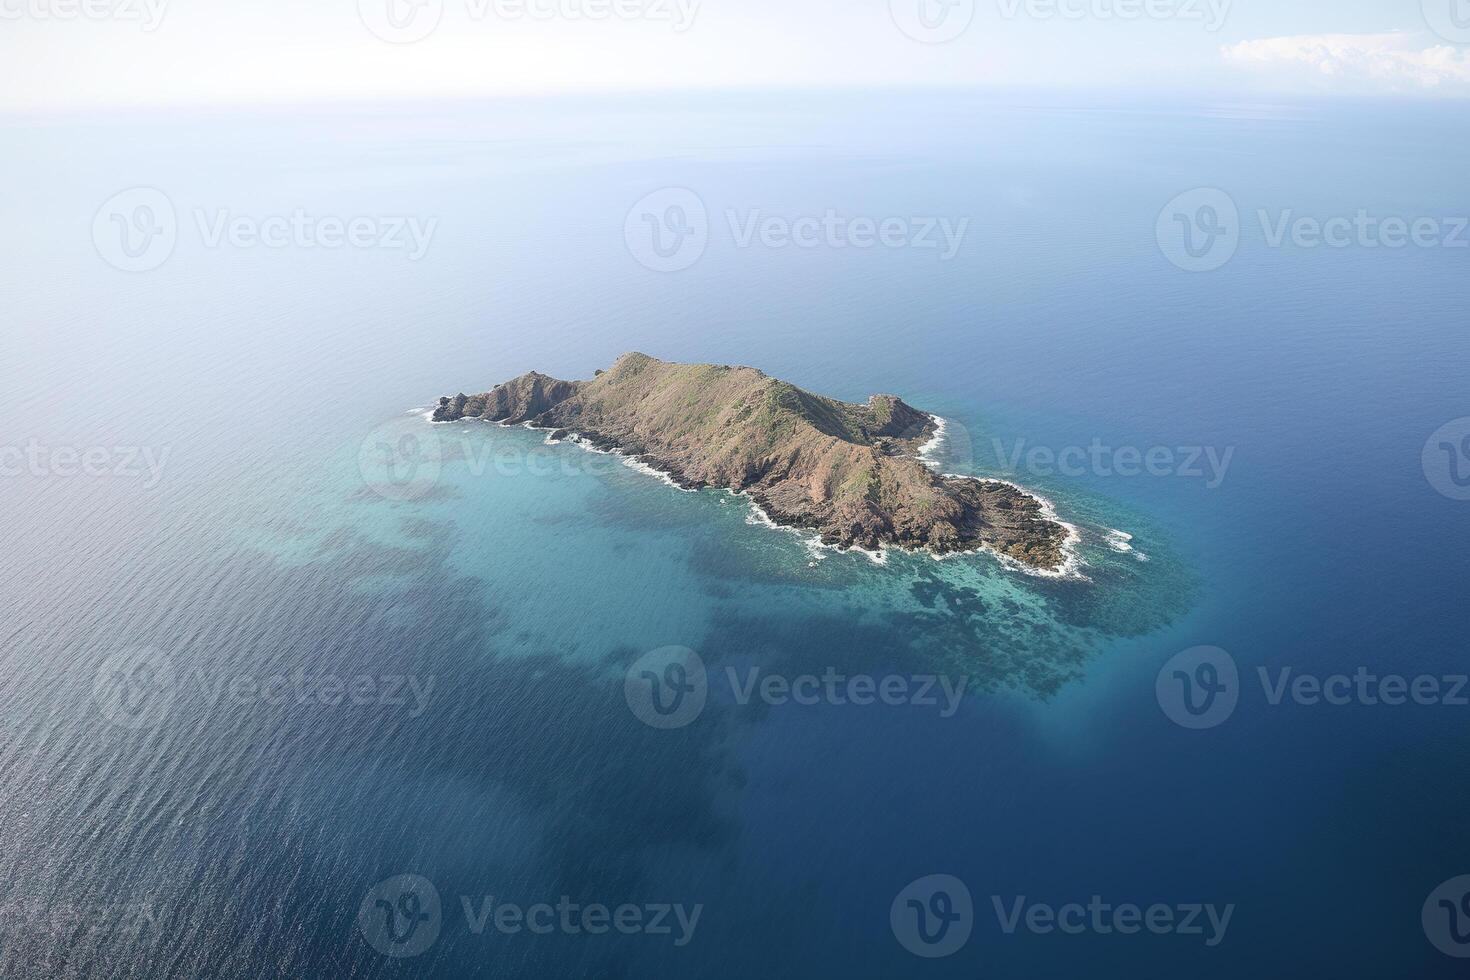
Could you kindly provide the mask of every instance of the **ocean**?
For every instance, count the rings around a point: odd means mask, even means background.
[[[1470,512],[1453,447],[1470,430],[1465,312],[1468,135],[1454,102],[1115,102],[919,91],[718,95],[6,118],[0,292],[0,495],[3,697],[0,701],[0,975],[22,977],[1023,977],[1458,976],[1459,962],[1437,949],[1437,888],[1470,871],[1464,629]],[[1079,534],[1075,574],[1038,578],[980,556],[837,553],[762,523],[742,497],[678,491],[651,474],[528,429],[424,420],[438,396],[480,391],[529,370],[582,379],[633,349],[668,360],[743,364],[846,401],[889,391],[947,421],[935,460],[945,471],[1013,481],[1044,495]],[[1402,698],[1324,683],[1361,674],[1435,683],[1436,697]],[[1425,233],[1396,248],[1386,218]]]

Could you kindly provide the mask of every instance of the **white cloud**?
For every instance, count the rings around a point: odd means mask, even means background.
[[[1470,59],[1464,51],[1448,44],[1427,45],[1423,36],[1401,32],[1381,34],[1327,34],[1279,37],[1247,41],[1221,48],[1228,64],[1260,71],[1284,70],[1288,73],[1308,73],[1323,82],[1358,88],[1367,87],[1394,90],[1427,90],[1470,87]]]

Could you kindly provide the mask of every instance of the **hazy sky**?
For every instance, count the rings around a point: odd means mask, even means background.
[[[1470,96],[1470,0],[0,0],[0,108],[197,103],[239,103],[456,96],[576,90],[943,84],[1144,91],[1412,93],[1435,97]]]

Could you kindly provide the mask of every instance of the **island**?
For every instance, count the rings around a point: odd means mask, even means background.
[[[666,362],[637,352],[626,354],[591,380],[566,382],[532,371],[481,394],[442,397],[431,417],[436,423],[473,419],[552,430],[553,438],[574,438],[591,448],[621,453],[663,473],[683,489],[723,489],[748,496],[774,524],[816,532],[825,545],[879,551],[886,547],[926,551],[938,556],[989,550],[1028,569],[1059,574],[1069,563],[1072,532],[1042,499],[1011,483],[939,473],[922,458],[921,450],[938,433],[941,419],[911,407],[896,395],[873,395],[866,404],[847,403],[812,393],[750,367]]]

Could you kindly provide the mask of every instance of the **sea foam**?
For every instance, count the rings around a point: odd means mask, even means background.
[[[1141,562],[1146,562],[1150,560],[1147,554],[1135,549],[1132,543],[1134,536],[1126,532],[1115,529],[1110,529],[1105,532],[1105,542],[1109,548],[1121,554],[1132,554],[1135,559]]]
[[[935,423],[936,429],[931,439],[919,448],[917,454],[919,459],[932,469],[939,469],[939,451],[945,440],[948,423],[944,418],[931,414],[930,419]]]

